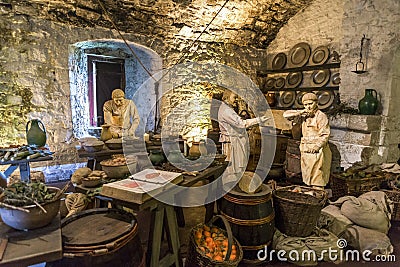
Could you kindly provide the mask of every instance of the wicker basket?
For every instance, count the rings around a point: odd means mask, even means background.
[[[394,206],[391,220],[394,221],[400,221],[400,190],[396,189],[389,190],[383,189],[381,191],[385,192],[389,199],[393,201],[393,204]]]
[[[232,267],[237,266],[243,257],[243,251],[238,241],[233,237],[231,229],[228,221],[224,217],[220,215],[216,215],[207,225],[212,227],[214,222],[218,219],[221,219],[223,223],[226,230],[221,229],[224,235],[228,237],[228,248],[227,253],[223,261],[216,261],[206,256],[206,252],[202,251],[197,245],[194,237],[196,232],[199,228],[203,228],[204,224],[199,224],[192,229],[190,235],[187,259],[185,263],[186,266],[195,267]],[[235,260],[229,260],[233,243],[237,249],[237,256]]]
[[[302,186],[289,186],[285,187],[279,188],[273,192],[273,201],[275,212],[275,226],[283,233],[290,236],[306,237],[312,234],[312,233],[315,228],[322,209],[327,199],[327,195],[325,191]],[[295,187],[300,187],[302,191],[314,191],[316,196],[292,191]]]
[[[353,178],[346,178],[336,174],[332,174],[330,184],[332,191],[332,200],[335,200],[343,196],[349,195],[357,197],[364,193],[380,189],[382,184],[386,181],[387,177],[381,177],[359,178],[361,179]]]

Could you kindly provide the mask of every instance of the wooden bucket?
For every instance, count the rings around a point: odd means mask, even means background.
[[[291,182],[297,184],[302,184],[301,163],[300,142],[300,141],[292,139],[288,139],[287,147],[286,151],[285,172],[287,180]]]
[[[220,214],[224,216],[230,224],[233,235],[238,240],[242,247],[244,255],[243,256],[243,262],[255,264],[261,262],[257,256],[258,252],[271,244],[275,228],[274,219],[275,215],[272,204],[272,189],[264,183],[260,192],[252,194],[248,194],[234,189],[221,198],[218,206]]]
[[[51,266],[75,267],[78,266],[93,266],[100,267],[117,266],[132,267],[145,266],[145,259],[138,233],[138,226],[137,221],[134,215],[125,211],[116,209],[98,208],[83,211],[75,214],[62,220],[61,225],[62,229],[63,255],[62,259],[51,264]]]

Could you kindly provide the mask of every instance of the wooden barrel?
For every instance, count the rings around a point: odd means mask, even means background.
[[[288,141],[286,151],[285,172],[287,180],[291,182],[291,183],[300,184],[302,183],[301,164],[301,158],[300,149],[299,144],[300,146],[300,141],[292,139],[288,139]]]
[[[62,228],[63,258],[57,262],[53,262],[50,266],[76,267],[93,266],[99,267],[116,266],[132,267],[145,266],[145,260],[138,232],[138,225],[134,215],[123,210],[102,208],[97,208],[83,211],[66,218],[62,220],[61,226]]]
[[[240,189],[234,189],[219,200],[218,206],[220,214],[224,216],[229,221],[233,235],[238,240],[242,247],[244,255],[243,256],[243,262],[252,263],[259,263],[260,261],[257,256],[258,251],[263,250],[271,244],[275,228],[274,219],[275,215],[272,204],[272,189],[267,185],[263,183],[261,191],[253,194],[247,194],[243,192],[239,192]]]

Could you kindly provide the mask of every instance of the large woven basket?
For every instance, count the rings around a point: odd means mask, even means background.
[[[195,233],[198,229],[203,228],[204,224],[199,224],[192,228],[190,235],[187,259],[184,266],[193,267],[233,267],[238,266],[243,257],[243,251],[238,241],[233,237],[231,229],[228,221],[224,217],[220,215],[215,215],[212,219],[207,225],[211,227],[215,226],[213,224],[217,219],[221,219],[226,230],[221,229],[224,235],[228,237],[228,249],[224,261],[216,261],[206,256],[206,252],[200,249],[197,245],[195,241]],[[229,260],[231,253],[232,249],[232,245],[236,246],[237,255],[235,260]]]
[[[279,188],[273,192],[273,203],[275,211],[275,226],[283,233],[290,236],[306,237],[312,234],[312,233],[315,228],[322,209],[327,199],[326,191],[303,186],[289,186],[285,187]],[[314,196],[305,193],[293,192],[296,187],[301,189],[304,192],[313,192]]]
[[[337,174],[332,174],[330,181],[330,186],[332,190],[332,200],[335,200],[343,196],[349,195],[358,197],[364,193],[380,189],[382,184],[386,181],[385,177],[356,178],[348,178],[342,177]]]
[[[389,199],[393,201],[393,209],[391,221],[400,221],[400,190],[396,189],[389,190],[385,189],[381,189],[381,191],[385,192]]]

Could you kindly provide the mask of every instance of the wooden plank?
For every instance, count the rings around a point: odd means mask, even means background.
[[[60,216],[58,215],[49,226],[27,231],[22,231],[16,230],[6,225],[2,221],[0,224],[0,238],[8,238],[9,241],[2,260],[0,262],[0,266],[24,266],[31,265],[43,262],[48,262],[57,260],[62,258],[62,241],[60,223]]]

